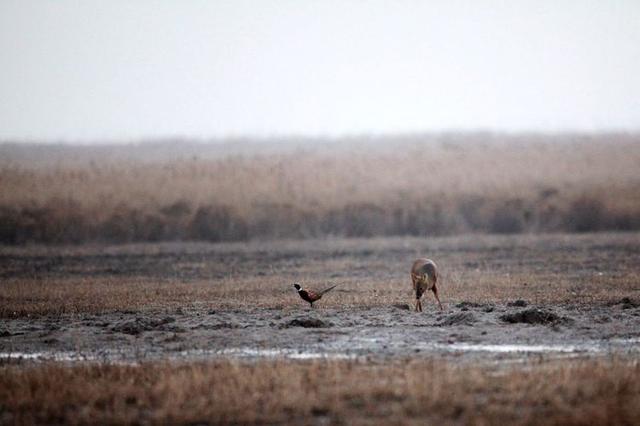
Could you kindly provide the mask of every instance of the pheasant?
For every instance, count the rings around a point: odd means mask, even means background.
[[[323,295],[331,290],[337,286],[337,284],[318,292],[316,291],[303,289],[301,285],[295,282],[293,285],[302,299],[310,304],[311,307],[313,307],[313,303],[321,299]]]

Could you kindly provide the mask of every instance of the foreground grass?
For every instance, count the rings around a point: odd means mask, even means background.
[[[181,364],[156,363],[137,366],[97,365],[70,366],[59,364],[25,366],[7,365],[0,367],[0,423],[29,424],[141,424],[245,424],[268,423],[309,424],[322,417],[336,424],[353,424],[389,422],[404,424],[442,423],[481,424],[635,424],[640,416],[640,364],[626,360],[559,361],[502,369],[485,366],[456,366],[432,360],[410,360],[384,364],[349,361],[275,362],[267,361],[250,364],[233,361]]]

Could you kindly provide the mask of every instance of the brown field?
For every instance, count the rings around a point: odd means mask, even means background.
[[[0,145],[0,248],[0,424],[637,424],[640,417],[640,140],[637,135],[559,136],[475,134],[383,138],[375,140],[317,141],[314,148],[303,148],[296,140],[262,147],[238,140],[227,145],[184,143],[178,153],[173,143],[124,146]],[[444,311],[439,311],[431,293],[424,296],[424,313],[414,313],[409,270],[414,257],[434,258],[441,272],[439,285]],[[340,284],[311,309],[293,290],[294,281],[315,289]]]
[[[0,366],[0,423],[9,424],[326,424],[448,424],[589,425],[604,424],[633,425],[640,419],[640,367],[637,360],[614,359],[536,363],[526,369],[510,367],[499,371],[487,366],[459,367],[454,364],[432,360],[401,360],[386,364],[345,361],[277,362],[242,363],[230,361],[183,364],[154,363],[135,366],[99,365],[66,366],[54,364],[25,367],[9,365]]]
[[[401,235],[428,236],[474,233],[574,232],[640,229],[640,140],[638,135],[613,134],[593,135],[501,135],[481,134],[454,134],[320,141],[308,147],[298,140],[251,145],[247,140],[213,144],[188,142],[126,146],[2,145],[0,151],[0,241],[6,244],[161,241],[191,240],[212,241],[239,241],[285,238],[305,239],[326,236],[361,237]]]
[[[635,424],[639,415],[640,292],[639,233],[584,234],[348,239],[211,244],[183,243],[108,246],[4,247],[0,252],[0,316],[0,424],[266,424],[425,424]],[[426,296],[424,313],[411,312],[409,268],[413,257],[426,254],[436,259],[442,272],[441,295],[446,309],[439,313],[431,295]],[[333,282],[341,285],[310,309],[290,287],[295,280],[318,289]],[[533,320],[506,320],[525,313],[534,315]]]
[[[582,304],[615,302],[624,297],[640,298],[640,236],[636,233],[600,234],[578,235],[463,236],[426,239],[413,238],[341,239],[220,244],[181,243],[121,246],[0,248],[0,276],[4,280],[0,292],[0,318],[69,314],[95,314],[129,310],[161,312],[179,308],[208,309],[230,309],[249,308],[288,309],[292,304],[292,283],[297,281],[319,288],[334,283],[340,283],[334,294],[320,302],[321,307],[340,309],[388,306],[395,303],[412,303],[409,269],[412,259],[427,254],[436,259],[441,271],[442,300],[450,307],[461,302],[484,303],[506,303],[520,298],[536,304]]]

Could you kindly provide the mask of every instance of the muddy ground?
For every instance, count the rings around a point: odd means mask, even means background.
[[[161,314],[115,313],[66,317],[9,320],[4,323],[0,332],[2,356],[66,359],[131,360],[170,358],[204,358],[217,356],[310,358],[319,357],[359,357],[376,358],[436,355],[457,358],[515,358],[534,355],[599,355],[640,351],[640,306],[623,301],[610,306],[510,306],[502,304],[471,305],[459,304],[442,312],[415,313],[408,310],[408,305],[350,309],[316,309],[312,312],[305,307],[283,311],[270,309],[206,311],[184,310]]]
[[[216,357],[355,358],[376,359],[435,356],[455,360],[490,360],[623,355],[640,355],[640,280],[640,234],[598,234],[587,236],[476,237],[425,241],[405,239],[262,243],[247,246],[190,244],[76,248],[4,248],[1,257],[3,282],[27,288],[31,281],[61,280],[82,277],[109,277],[119,280],[135,279],[162,280],[169,276],[185,284],[206,282],[214,290],[232,271],[238,286],[256,277],[265,277],[265,292],[278,303],[253,308],[250,303],[223,303],[224,294],[212,293],[211,300],[169,305],[164,308],[111,309],[63,314],[18,315],[0,320],[0,358],[126,361],[161,359],[195,359]],[[421,252],[440,254],[450,286],[443,290],[444,311],[439,312],[431,294],[425,295],[424,313],[415,313],[405,287],[411,286],[402,267]],[[298,299],[290,284],[295,278],[320,279],[324,266],[327,275],[335,279],[357,276],[357,281],[348,281],[311,308]],[[373,284],[389,288],[384,298],[372,304],[340,303],[341,299],[357,300],[370,274]],[[493,295],[471,290],[476,277],[489,274],[499,278],[509,291]],[[540,295],[555,282],[565,282],[560,294],[548,301]],[[600,278],[603,284],[617,287],[599,294],[589,283]],[[247,284],[250,297],[261,298],[254,288]],[[14,301],[5,289],[2,303]],[[603,275],[614,277],[609,281],[601,279]],[[250,261],[248,268],[237,266]]]

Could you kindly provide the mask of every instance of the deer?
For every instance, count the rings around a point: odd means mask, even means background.
[[[437,283],[438,277],[438,270],[434,261],[424,258],[419,258],[414,261],[411,270],[411,278],[416,297],[416,301],[415,308],[416,312],[422,312],[422,307],[421,298],[424,292],[428,290],[432,290],[442,312],[443,308],[438,295]]]

